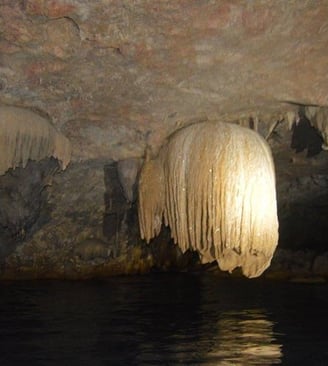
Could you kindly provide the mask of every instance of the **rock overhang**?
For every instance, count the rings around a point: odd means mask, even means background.
[[[295,110],[297,104],[326,106],[328,102],[326,66],[328,62],[327,48],[328,44],[328,7],[324,1],[311,2],[285,1],[201,1],[157,2],[145,1],[109,1],[59,0],[55,1],[25,0],[20,2],[4,1],[1,9],[3,38],[0,44],[2,53],[0,75],[2,88],[0,94],[0,103],[37,109],[50,116],[54,124],[72,141],[74,161],[103,158],[119,160],[135,156],[142,156],[147,145],[158,147],[170,133],[191,121],[206,119],[221,119],[231,121],[254,118],[269,126],[282,113]]]

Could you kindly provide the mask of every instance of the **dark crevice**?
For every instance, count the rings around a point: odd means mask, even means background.
[[[303,108],[301,108],[299,114],[299,119],[294,124],[292,129],[291,148],[294,149],[297,154],[306,150],[307,152],[307,157],[312,157],[319,154],[322,150],[323,139],[317,130],[312,126],[310,122],[306,117]]]

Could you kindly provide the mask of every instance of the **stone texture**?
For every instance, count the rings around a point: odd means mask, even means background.
[[[323,138],[314,130],[305,129],[315,120],[305,121],[306,115],[300,106],[314,106],[321,111],[328,105],[328,76],[326,70],[328,62],[328,3],[324,0],[277,0],[273,1],[187,0],[176,1],[126,0],[0,0],[0,104],[27,108],[47,119],[71,141],[74,160],[65,172],[55,174],[50,162],[28,163],[25,171],[16,170],[0,178],[0,223],[2,232],[0,236],[1,273],[3,278],[50,277],[78,278],[121,273],[130,273],[197,266],[197,261],[190,252],[184,257],[170,242],[167,232],[149,247],[140,241],[134,202],[135,187],[129,183],[124,196],[122,189],[126,178],[120,181],[116,163],[128,159],[142,159],[146,153],[155,154],[170,134],[188,124],[214,119],[237,123],[255,129],[268,140],[273,152],[276,167],[280,230],[279,247],[299,254],[281,254],[287,264],[274,257],[273,268],[299,271],[301,275],[324,274],[325,257],[316,259],[314,269],[305,253],[308,247],[318,256],[327,251],[326,233],[328,209],[327,178],[328,154],[322,150]],[[116,255],[84,256],[77,250],[90,240],[109,248]],[[321,131],[326,131],[327,122],[320,120]],[[296,125],[300,118],[304,128],[300,130]],[[283,266],[275,268],[275,259]]]
[[[118,175],[119,180],[123,190],[124,195],[127,201],[131,203],[137,200],[137,196],[138,176],[143,162],[142,159],[131,158],[119,161],[117,165]]]
[[[153,245],[147,245],[140,240],[136,206],[127,201],[118,178],[117,163],[109,161],[90,162],[80,164],[72,163],[63,174],[54,174],[54,167],[58,169],[54,160],[50,162],[29,163],[25,169],[15,170],[14,174],[1,177],[0,185],[5,189],[0,191],[0,200],[2,204],[0,214],[1,233],[0,238],[0,279],[53,278],[67,278],[71,279],[100,277],[119,274],[140,273],[173,269],[196,268],[199,264],[198,258],[190,253],[183,255],[177,246],[173,244],[165,231]],[[10,190],[10,196],[5,195],[4,190]],[[24,189],[18,187],[20,183],[24,183]],[[10,202],[12,196],[18,197]]]
[[[278,0],[273,2],[257,1],[248,2],[243,0],[156,2],[144,0],[133,1],[43,0],[25,0],[21,1],[1,0],[0,78],[1,82],[0,103],[37,108],[50,115],[54,122],[72,140],[75,160],[102,157],[120,159],[142,155],[147,144],[158,146],[171,131],[193,119],[207,117],[235,119],[257,115],[263,123],[282,111],[294,108],[287,103],[327,105],[327,75],[325,71],[328,60],[328,7],[325,1]]]
[[[53,159],[45,159],[38,163],[34,162],[29,162],[26,168],[18,168],[14,170],[10,169],[6,175],[0,177],[0,263],[2,263],[7,255],[13,251],[20,243],[30,237],[49,219],[45,208],[47,200],[47,186],[50,184],[55,173],[59,168],[57,162]],[[44,214],[41,220],[39,220],[41,209],[44,208]]]

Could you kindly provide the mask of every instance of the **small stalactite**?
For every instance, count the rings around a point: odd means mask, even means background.
[[[323,150],[328,150],[328,107],[311,106],[308,106],[304,107],[304,113],[305,115],[309,120],[312,126],[318,130],[322,136],[323,142],[321,146]]]
[[[104,172],[105,186],[106,190],[104,195],[105,211],[103,219],[103,235],[108,241],[110,243],[116,254],[125,250],[129,240],[132,235],[133,229],[135,225],[133,225],[135,208],[134,204],[130,200],[134,201],[133,184],[131,186],[131,165],[128,163],[120,164],[116,162],[104,165]],[[122,186],[122,176],[126,177],[125,172],[130,179],[128,181],[124,180],[125,184]],[[135,172],[133,163],[132,176]]]
[[[24,168],[29,160],[38,161],[48,157],[53,157],[58,160],[62,169],[65,169],[69,163],[71,158],[71,147],[68,139],[56,130],[49,121],[28,109],[16,107],[2,106],[0,109],[0,175],[5,174],[9,168],[23,167]]]

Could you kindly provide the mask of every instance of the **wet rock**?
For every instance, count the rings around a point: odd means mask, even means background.
[[[285,178],[282,180],[279,176],[277,185],[278,201],[279,231],[279,243],[278,247],[282,249],[303,250],[308,248],[317,251],[321,251],[325,250],[327,244],[326,237],[326,231],[328,208],[328,177],[324,172],[328,155],[322,154],[322,163],[318,161],[319,165],[312,165],[310,162],[306,165],[285,166],[277,164],[278,174],[280,169],[289,169],[289,179]]]
[[[320,255],[316,256],[313,263],[313,267],[312,270],[315,275],[323,276],[328,277],[328,252],[327,252]]]
[[[89,261],[97,259],[105,259],[117,256],[113,248],[112,248],[105,242],[100,239],[94,238],[89,238],[77,244],[74,249],[74,254],[78,256],[85,261]]]
[[[52,182],[52,178],[59,168],[57,161],[51,158],[36,162],[29,161],[25,169],[23,168],[9,169],[5,175],[0,176],[0,225],[1,231],[0,236],[8,237],[6,241],[14,241],[18,242],[31,235],[41,224],[37,224],[38,220],[45,222],[49,218],[46,214],[40,219],[41,207],[46,205],[47,198],[46,187]]]
[[[286,249],[280,249],[278,248],[272,260],[271,265],[267,271],[266,270],[265,276],[269,278],[288,278],[292,277],[299,276],[307,277],[312,276],[312,266],[315,255],[314,251],[307,250],[303,251],[302,250],[294,251]]]
[[[325,278],[316,276],[310,276],[308,277],[292,277],[290,280],[290,282],[295,283],[312,284],[321,284],[326,283],[326,282]]]

